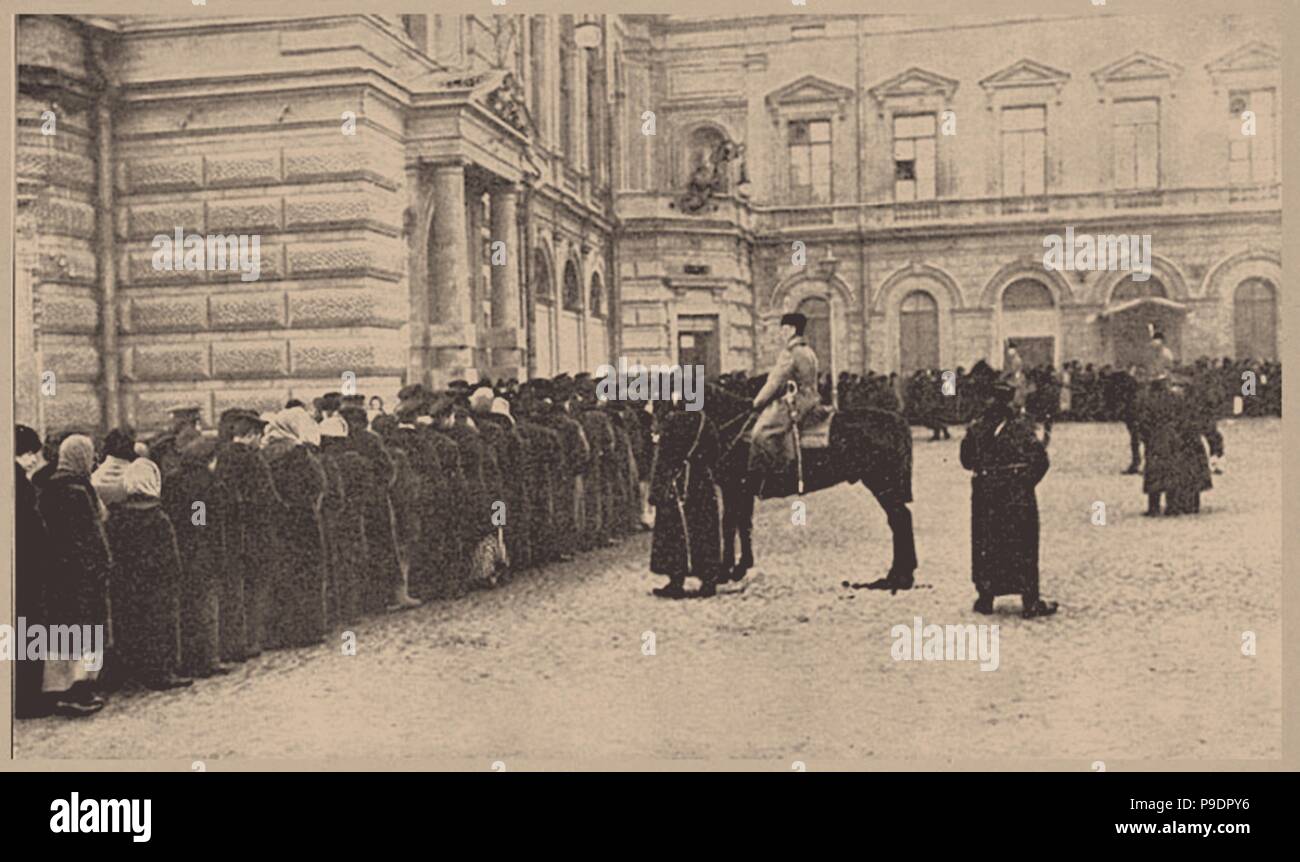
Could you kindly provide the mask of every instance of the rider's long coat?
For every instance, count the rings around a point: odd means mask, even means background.
[[[821,403],[817,387],[818,373],[818,358],[803,336],[793,336],[781,352],[763,387],[753,402],[754,406],[764,408],[753,428],[750,455],[751,469],[766,469],[772,466],[789,465],[795,458],[790,411],[783,399],[788,382],[794,382],[798,388],[795,398],[795,420],[801,423],[808,414]]]
[[[675,410],[664,416],[652,466],[650,501],[656,507],[651,552],[651,572],[679,580],[692,576],[711,581],[716,578],[721,562],[721,539],[718,501],[713,472],[719,453],[717,431],[702,411]]]

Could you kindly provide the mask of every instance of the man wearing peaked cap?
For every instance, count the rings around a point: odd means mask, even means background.
[[[785,343],[764,385],[752,402],[753,411],[761,411],[753,429],[749,468],[751,472],[783,474],[795,458],[793,430],[794,423],[801,423],[821,402],[818,386],[818,358],[803,336],[808,319],[802,313],[794,312],[783,315],[780,321],[781,333]],[[793,417],[783,399],[791,383],[795,388]]]
[[[149,456],[159,467],[165,477],[179,468],[180,459],[179,454],[180,450],[202,436],[200,419],[203,411],[198,404],[186,403],[172,406],[166,409],[172,418],[170,430],[152,442]]]

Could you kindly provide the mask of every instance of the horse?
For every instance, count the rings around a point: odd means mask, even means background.
[[[911,589],[917,562],[912,515],[907,505],[912,502],[912,432],[905,418],[897,412],[873,408],[839,410],[832,416],[828,447],[801,451],[804,486],[801,491],[788,482],[771,482],[772,477],[752,477],[749,471],[749,443],[744,436],[751,412],[751,399],[712,382],[706,384],[702,409],[719,430],[721,451],[715,475],[723,495],[723,575],[718,582],[740,581],[754,564],[751,538],[755,495],[761,490],[763,498],[820,490],[843,482],[864,484],[884,511],[893,539],[892,562],[885,577],[869,585],[878,589]],[[734,554],[737,534],[740,546],[739,561]]]

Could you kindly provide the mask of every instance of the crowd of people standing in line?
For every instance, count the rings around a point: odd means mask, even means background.
[[[203,429],[198,407],[176,407],[171,430],[146,443],[128,427],[113,429],[98,443],[87,433],[62,432],[42,440],[31,427],[16,428],[17,615],[29,625],[102,625],[108,634],[99,671],[77,656],[18,663],[17,717],[93,715],[124,685],[168,690],[223,673],[267,650],[321,644],[366,616],[407,608],[505,581],[517,573],[606,545],[646,527],[651,417],[642,404],[600,400],[590,375],[492,384],[455,381],[443,392],[408,384],[391,414],[359,395],[326,394],[309,405],[293,400],[274,413],[235,408],[222,412],[215,432]]]

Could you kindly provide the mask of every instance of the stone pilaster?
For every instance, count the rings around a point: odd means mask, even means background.
[[[469,242],[466,213],[465,166],[460,162],[449,162],[436,165],[433,177],[434,211],[429,254],[432,316],[430,330],[430,344],[436,351],[434,384],[438,386],[441,378],[453,379],[474,369],[474,351],[476,339],[469,264]]]

